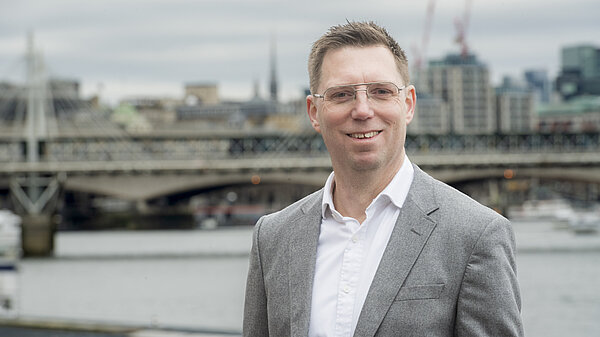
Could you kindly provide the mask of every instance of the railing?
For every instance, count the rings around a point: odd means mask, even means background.
[[[98,136],[49,139],[40,143],[40,163],[26,163],[26,142],[22,139],[0,139],[0,172],[8,173],[23,172],[64,172],[195,170],[238,170],[260,168],[318,168],[330,165],[326,148],[320,136],[313,132],[301,134],[287,134],[270,132],[245,135],[235,135],[229,134],[156,136],[148,135],[117,139]],[[423,165],[440,166],[484,166],[504,164],[529,166],[534,165],[600,165],[599,133],[557,134],[474,135],[408,135],[405,146],[409,155]]]

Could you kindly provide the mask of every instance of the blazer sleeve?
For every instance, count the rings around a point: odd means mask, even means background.
[[[455,336],[524,336],[520,312],[521,308],[521,301],[516,272],[514,235],[509,221],[504,218],[497,218],[488,224],[476,242],[466,268],[458,298],[455,329]]]
[[[268,327],[267,304],[266,294],[260,255],[260,250],[259,239],[260,229],[263,217],[256,224],[253,235],[253,241],[250,256],[249,268],[246,286],[243,323],[243,336],[248,337],[269,337]]]

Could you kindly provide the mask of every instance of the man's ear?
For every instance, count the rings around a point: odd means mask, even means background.
[[[408,85],[405,90],[407,91],[406,94],[405,102],[406,110],[406,124],[409,124],[412,120],[414,116],[416,105],[417,98],[416,97],[416,90],[414,86],[415,85]]]
[[[317,109],[315,100],[314,96],[310,95],[308,95],[306,99],[307,111],[308,116],[310,120],[312,127],[319,133],[321,133],[320,126],[320,124],[317,117]]]

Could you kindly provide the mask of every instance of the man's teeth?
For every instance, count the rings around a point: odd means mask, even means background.
[[[364,138],[371,138],[375,136],[381,132],[378,131],[372,131],[374,132],[362,133],[354,133],[349,135],[353,138],[363,139]]]

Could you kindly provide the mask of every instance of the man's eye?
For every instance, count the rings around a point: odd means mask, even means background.
[[[353,96],[353,92],[347,91],[335,91],[337,92],[332,92],[330,96],[331,98],[332,99],[343,99],[350,98]]]
[[[371,92],[372,95],[383,96],[391,95],[394,93],[390,90],[385,88],[374,88]]]

